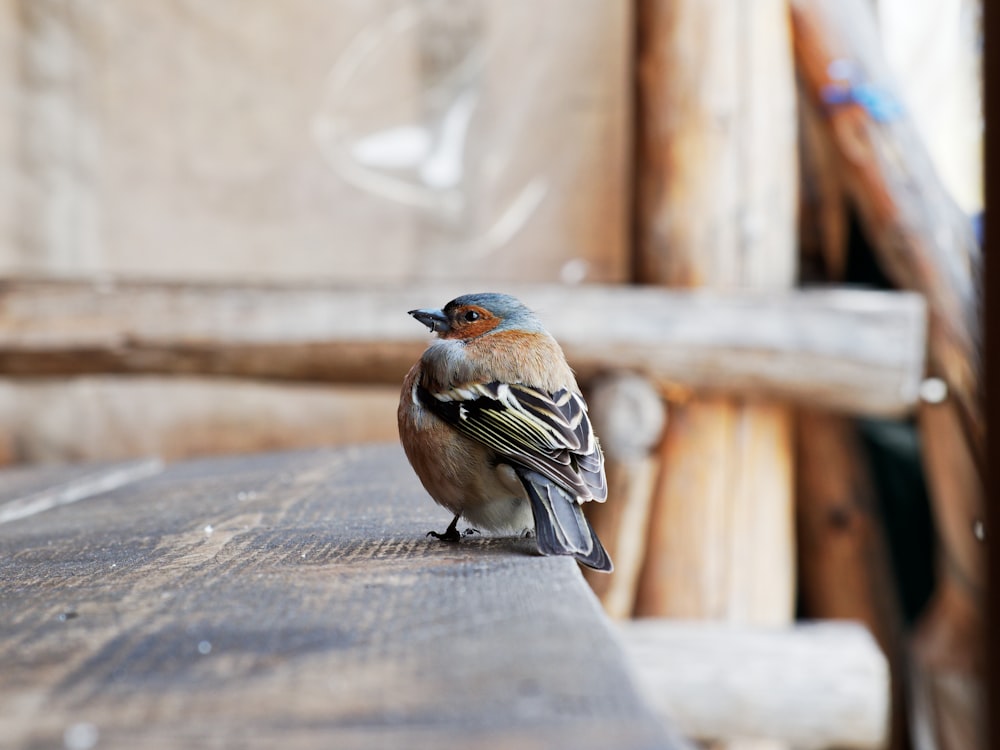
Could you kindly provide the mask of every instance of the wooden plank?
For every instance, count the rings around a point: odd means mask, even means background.
[[[122,282],[0,281],[0,372],[14,376],[99,372],[140,373],[189,373],[335,382],[398,383],[429,340],[425,332],[404,314],[407,309],[442,304],[470,287],[441,284],[415,284],[405,287],[233,286]],[[914,406],[923,369],[925,328],[923,300],[917,295],[861,291],[673,291],[636,287],[514,285],[504,288],[538,310],[584,380],[613,365],[645,373],[660,383],[678,383],[701,390],[799,401],[866,414],[900,415]]]
[[[135,461],[68,467],[46,468],[11,468],[0,470],[0,524],[15,521],[116,489],[159,473],[164,466],[159,459],[144,459]]]
[[[62,746],[69,732],[98,738],[101,748],[245,747],[460,748],[679,748],[637,696],[613,632],[572,559],[535,555],[533,540],[472,537],[460,544],[443,544],[424,536],[450,519],[422,491],[397,445],[183,462],[146,481],[6,525],[0,537],[0,688],[0,737],[12,748]]]
[[[221,377],[92,375],[68,378],[0,378],[0,453],[5,442],[11,463],[70,462],[121,460],[138,456],[158,456],[167,461],[200,457],[397,440],[395,412],[399,397],[399,385],[373,386],[259,381]]]
[[[768,628],[656,620],[639,620],[619,626],[625,649],[652,706],[686,735],[701,740],[731,740],[758,738],[782,741],[802,750],[836,747],[874,750],[884,747],[888,729],[890,676],[886,660],[867,630],[857,624],[828,622],[802,624],[792,627]]]

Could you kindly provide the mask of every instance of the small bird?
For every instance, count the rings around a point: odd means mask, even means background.
[[[439,309],[416,309],[408,313],[438,335],[404,379],[397,416],[401,442],[409,460],[425,489],[437,503],[456,515],[445,532],[428,534],[445,541],[459,541],[458,520],[463,517],[474,526],[501,533],[534,532],[542,555],[571,555],[590,568],[611,573],[612,562],[581,510],[582,502],[606,500],[607,490],[603,454],[588,417],[587,406],[561,348],[531,310],[511,295],[479,292],[458,297]]]

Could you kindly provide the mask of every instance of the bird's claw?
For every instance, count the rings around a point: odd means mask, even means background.
[[[470,527],[461,532],[461,536],[465,537],[475,535],[481,535],[481,531],[477,529]]]
[[[454,543],[460,541],[462,534],[457,531],[457,529],[449,527],[449,529],[442,533],[434,531],[428,531],[426,536],[432,537],[441,541],[450,542]]]

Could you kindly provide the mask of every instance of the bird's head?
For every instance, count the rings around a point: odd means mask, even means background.
[[[499,293],[477,293],[460,296],[447,303],[442,309],[422,309],[412,310],[408,313],[444,339],[467,340],[498,331],[511,330],[540,333],[545,331],[532,311],[513,296]]]

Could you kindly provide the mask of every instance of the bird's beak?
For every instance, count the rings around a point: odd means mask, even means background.
[[[448,320],[444,313],[440,310],[426,309],[415,309],[407,313],[426,326],[433,332],[439,332],[447,330],[449,326]]]

